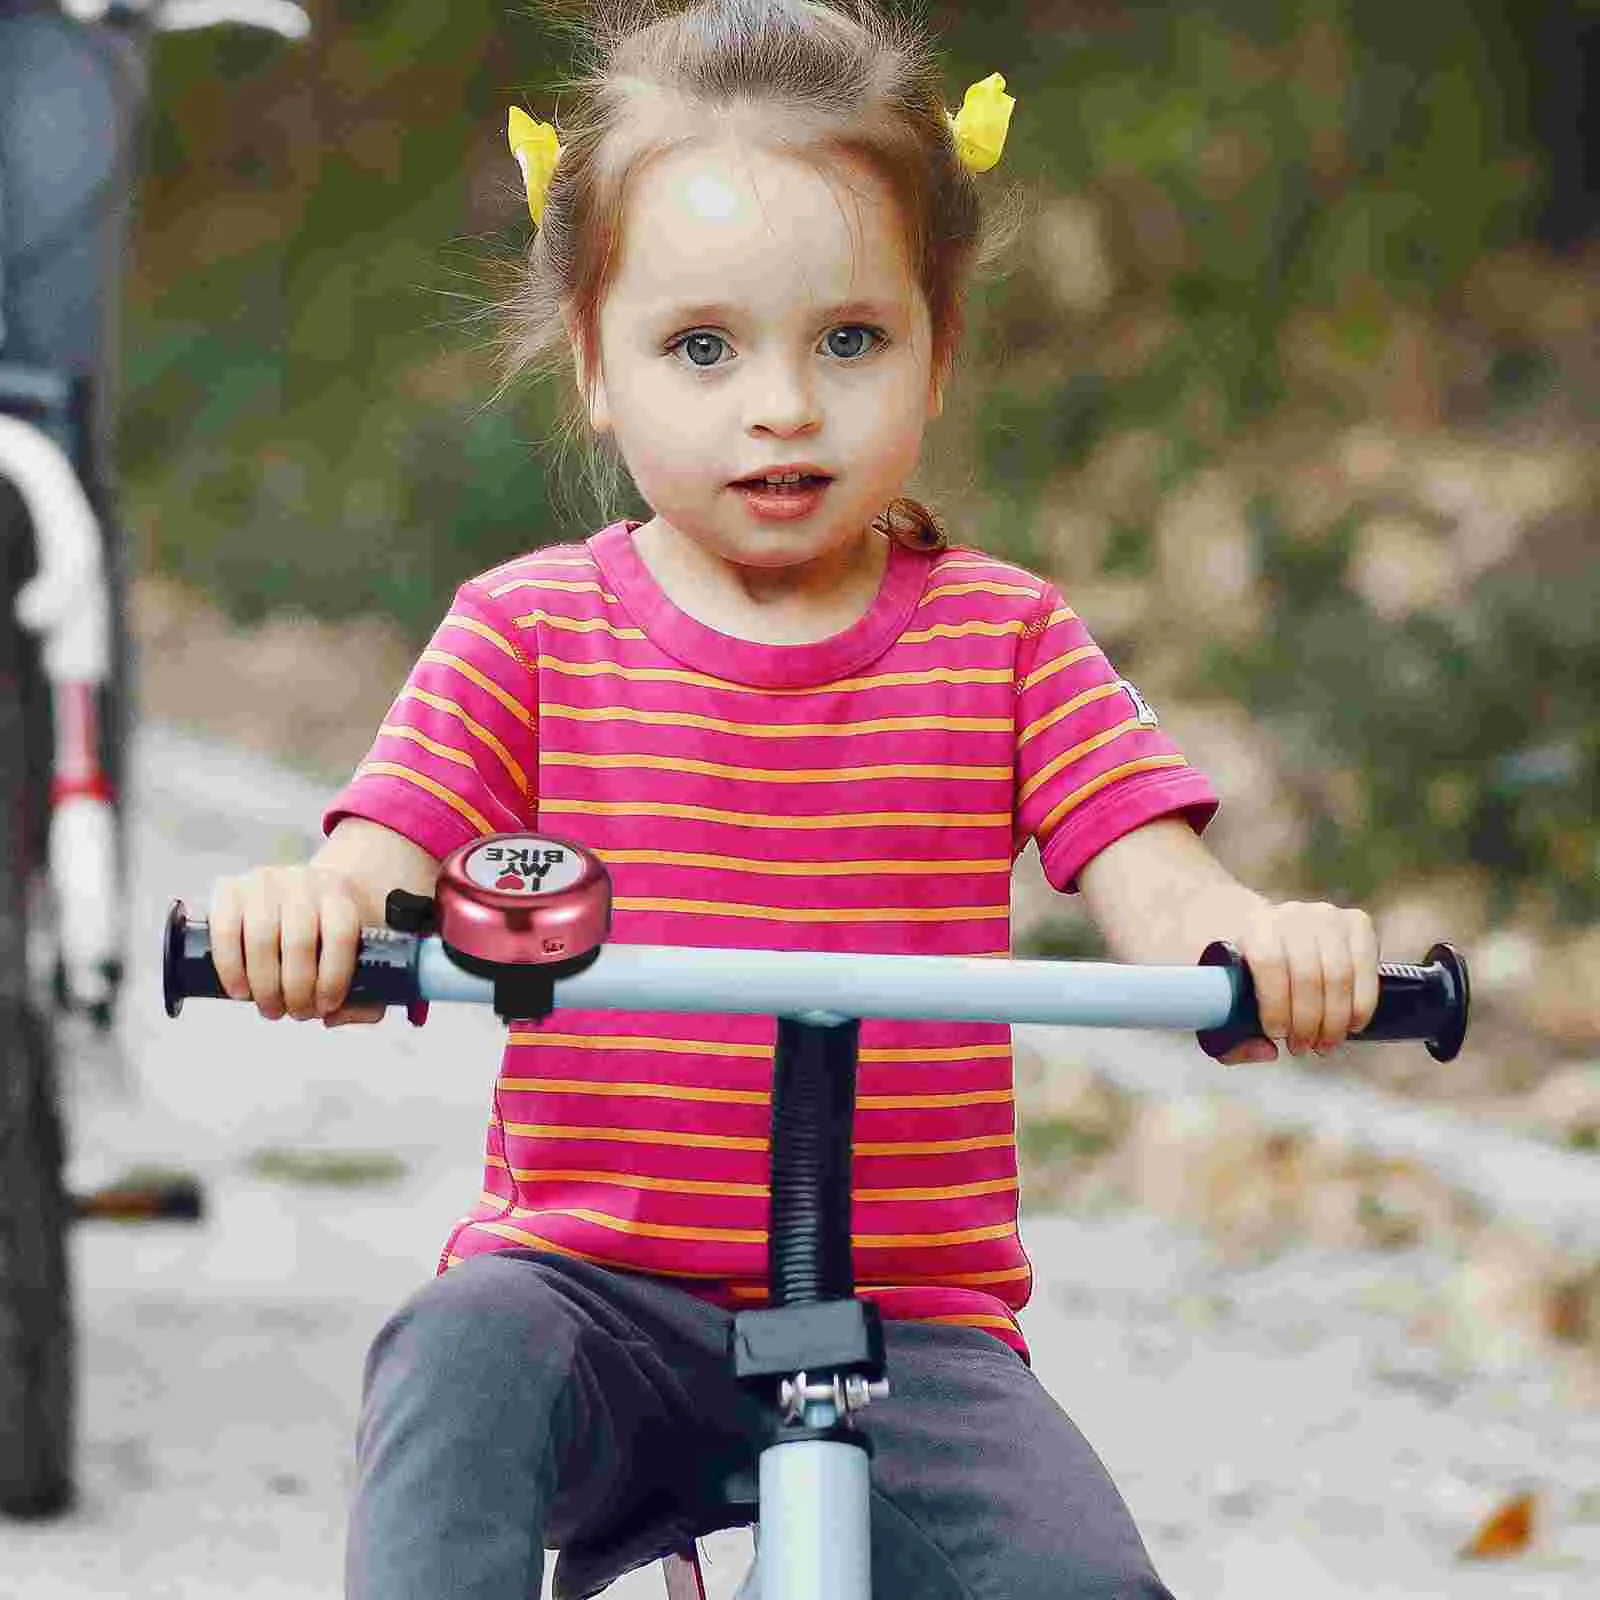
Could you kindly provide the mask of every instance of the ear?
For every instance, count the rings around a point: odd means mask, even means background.
[[[580,395],[584,397],[592,430],[602,435],[610,430],[611,422],[603,375],[599,370],[594,375],[592,390],[587,386],[583,352],[577,326],[570,313],[563,312],[563,319],[572,356],[575,376]]]
[[[592,429],[598,434],[608,433],[612,426],[603,375],[597,371],[594,376],[592,387],[588,397],[589,416]],[[582,375],[580,370],[580,390],[582,383]]]

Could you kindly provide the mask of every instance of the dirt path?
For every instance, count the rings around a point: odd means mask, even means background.
[[[88,1052],[78,1062],[72,1113],[77,1178],[89,1182],[138,1158],[187,1162],[204,1174],[212,1215],[201,1229],[83,1228],[75,1241],[81,1312],[84,1507],[56,1527],[0,1529],[0,1592],[42,1600],[332,1600],[338,1593],[351,1435],[365,1345],[390,1309],[429,1274],[442,1232],[477,1187],[483,1105],[496,1053],[492,1018],[443,1007],[420,1034],[399,1025],[331,1034],[196,1002],[173,1024],[159,1010],[155,934],[172,894],[200,903],[216,874],[303,849],[321,789],[228,749],[151,728],[140,747],[134,969],[121,1031],[124,1069]],[[1205,1242],[1148,1215],[1116,1210],[1026,1218],[1039,1283],[1026,1319],[1040,1374],[1102,1454],[1133,1507],[1161,1572],[1180,1600],[1352,1600],[1356,1597],[1574,1600],[1600,1592],[1600,1413],[1566,1370],[1531,1351],[1502,1351],[1495,1360],[1416,1341],[1412,1331],[1445,1294],[1453,1263],[1427,1247],[1387,1255],[1304,1249],[1266,1261],[1228,1260]],[[1455,1554],[1484,1516],[1524,1487],[1538,1496],[1533,1545],[1506,1562],[1462,1563]],[[344,1154],[346,1172],[397,1155],[404,1168],[389,1181],[285,1184],[256,1163],[262,1152]],[[713,1594],[730,1595],[746,1534],[714,1542]],[[661,1594],[651,1570],[617,1587],[620,1600]]]

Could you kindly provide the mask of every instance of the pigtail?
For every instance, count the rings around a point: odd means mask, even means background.
[[[945,528],[933,512],[919,501],[909,497],[896,497],[873,523],[873,527],[897,543],[917,552],[936,553],[948,548],[948,537]]]

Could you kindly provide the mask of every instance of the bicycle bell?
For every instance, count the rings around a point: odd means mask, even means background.
[[[494,980],[496,1011],[503,1018],[542,1020],[553,1008],[553,983],[584,970],[596,960],[611,928],[611,888],[608,873],[597,855],[572,842],[530,832],[496,833],[456,849],[440,866],[430,921],[451,960],[463,969]],[[390,926],[405,925],[406,904],[390,905]]]

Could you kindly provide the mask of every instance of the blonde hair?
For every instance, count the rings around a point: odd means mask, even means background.
[[[576,347],[585,392],[599,369],[599,312],[618,263],[629,180],[651,156],[690,136],[694,118],[737,110],[772,114],[787,152],[857,160],[885,184],[897,202],[913,270],[930,312],[934,372],[948,373],[962,336],[965,283],[986,252],[978,186],[957,157],[932,47],[921,27],[885,12],[874,0],[602,0],[572,30],[589,57],[558,113],[562,151],[534,239],[506,297],[491,308],[499,323],[500,395],[522,376],[564,372]],[[890,537],[915,549],[939,550],[947,540],[934,513],[913,498],[892,500],[876,525]],[[616,496],[618,461],[590,450],[590,482],[602,502]],[[587,391],[564,418],[564,442],[586,435]]]

